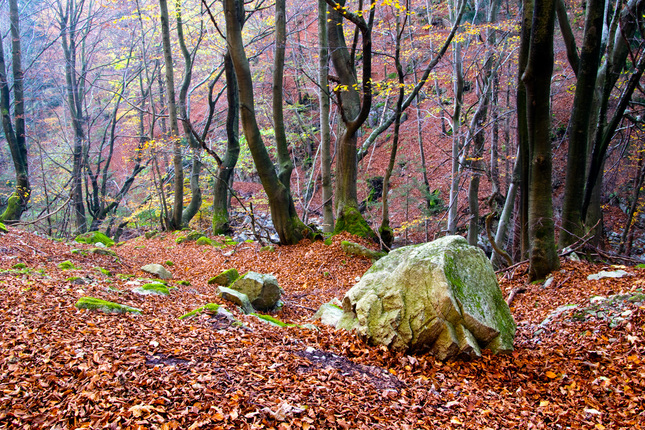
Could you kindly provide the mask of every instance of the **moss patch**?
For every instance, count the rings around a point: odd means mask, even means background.
[[[181,280],[176,283],[179,285],[185,286],[189,286],[191,285],[190,281],[185,280]]]
[[[249,314],[252,315],[263,321],[275,326],[280,327],[294,327],[297,325],[293,324],[286,323],[276,318],[269,315],[254,313]]]
[[[357,236],[376,240],[377,238],[376,234],[365,220],[356,207],[345,207],[338,219],[334,231],[334,235],[344,231],[353,234]]]
[[[98,310],[102,311],[106,313],[130,313],[141,314],[142,310],[135,308],[129,306],[92,297],[81,297],[75,305],[79,309]]]
[[[58,264],[57,267],[62,270],[80,270],[75,265],[68,260],[67,260]]]
[[[212,241],[210,238],[203,236],[205,237],[201,237],[196,240],[196,245],[201,246],[212,246]]]
[[[115,251],[109,249],[99,248],[91,248],[89,251],[90,253],[118,258],[118,257]]]
[[[100,272],[104,275],[110,277],[112,276],[112,273],[108,270],[101,267],[95,267],[94,269]]]
[[[12,269],[25,269],[27,267],[25,263],[17,263],[12,266]]]
[[[169,288],[165,285],[160,283],[148,283],[134,289],[133,292],[144,295],[161,295],[166,296],[170,294]]]
[[[8,233],[8,229],[7,228],[4,224],[0,222],[0,233]]]
[[[114,245],[116,243],[104,234],[98,231],[94,231],[78,235],[75,239],[76,242],[90,244],[101,243],[104,245],[109,247]]]
[[[229,286],[240,277],[238,271],[234,268],[228,269],[218,275],[208,280],[208,284],[215,284],[224,286],[228,287]]]
[[[261,252],[274,252],[275,250],[275,246],[271,245],[267,245],[269,246],[265,246],[260,249]]]
[[[214,303],[209,303],[205,305],[191,311],[179,317],[180,320],[183,319],[198,315],[204,312],[211,312],[216,313],[220,307],[221,305]]]

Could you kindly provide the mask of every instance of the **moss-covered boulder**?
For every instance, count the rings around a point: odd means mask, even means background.
[[[159,264],[148,264],[140,268],[143,271],[155,275],[161,279],[172,279],[172,274],[166,268]]]
[[[133,288],[133,292],[143,295],[159,295],[166,296],[170,294],[169,289],[166,285],[159,283],[148,283],[134,289]]]
[[[340,328],[353,329],[373,343],[386,345],[396,350],[429,350],[441,360],[460,355],[467,356],[479,356],[481,348],[488,348],[495,353],[512,351],[516,326],[498,284],[492,265],[480,249],[469,245],[465,239],[459,236],[449,236],[430,243],[396,249],[375,263],[355,286],[348,291],[343,300],[343,316],[338,324]]]
[[[106,313],[130,313],[141,314],[141,310],[133,307],[92,297],[81,297],[75,305],[78,309],[99,310]]]
[[[279,286],[275,276],[267,274],[261,274],[254,272],[247,272],[244,276],[236,280],[229,288],[245,294],[249,299],[254,308],[260,310],[272,310],[279,306],[281,295],[283,291]]]
[[[357,243],[346,241],[341,241],[341,247],[344,252],[351,255],[354,255],[371,259],[373,262],[388,254],[385,252],[372,250],[364,246]]]
[[[79,235],[74,240],[79,243],[91,244],[95,244],[100,243],[108,247],[112,246],[116,243],[104,234],[100,232],[96,231],[89,232]]]
[[[223,286],[228,287],[239,278],[239,272],[234,268],[228,269],[222,272],[218,275],[209,279],[207,284],[214,284]]]

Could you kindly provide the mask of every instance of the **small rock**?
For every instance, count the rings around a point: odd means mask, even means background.
[[[233,303],[240,307],[245,314],[255,313],[255,311],[247,295],[238,291],[225,287],[221,286],[217,288],[222,299],[223,299]]]
[[[590,280],[599,280],[605,278],[622,278],[622,277],[631,275],[630,273],[625,271],[625,270],[620,269],[622,270],[610,271],[601,271],[595,274],[589,275],[588,275],[587,279]]]
[[[155,275],[161,279],[172,279],[172,274],[165,268],[159,264],[149,264],[142,267],[141,270],[148,273]]]

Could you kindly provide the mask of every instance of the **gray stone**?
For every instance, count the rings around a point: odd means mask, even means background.
[[[147,264],[140,269],[143,271],[155,275],[161,279],[172,279],[172,274],[165,268],[159,264]]]
[[[108,249],[105,248],[105,245],[102,245],[102,247],[92,248],[88,250],[91,253],[108,256],[117,257],[118,257],[115,251]]]
[[[223,299],[235,304],[240,307],[245,314],[249,314],[256,312],[250,301],[248,296],[245,294],[227,287],[220,286],[218,288],[219,294]]]
[[[601,271],[595,274],[589,275],[588,275],[587,279],[590,280],[599,280],[605,278],[622,278],[622,277],[631,275],[631,274],[623,270],[618,270],[614,271]]]
[[[343,311],[338,300],[334,299],[332,302],[321,305],[317,312],[313,316],[311,320],[315,321],[320,320],[322,324],[337,327],[338,323],[343,315]]]
[[[386,345],[396,350],[429,350],[438,358],[443,360],[457,355],[480,356],[480,349],[487,348],[495,353],[512,351],[516,326],[499,286],[492,266],[481,249],[470,246],[461,236],[449,236],[430,243],[398,248],[376,262],[356,285],[347,292],[343,300],[343,315],[338,324],[338,328],[353,329],[373,343]]]
[[[261,274],[254,272],[248,272],[242,277],[236,280],[229,288],[240,292],[246,294],[254,308],[260,310],[270,310],[276,308],[279,304],[281,295],[283,291],[279,286],[275,276],[267,274]]]

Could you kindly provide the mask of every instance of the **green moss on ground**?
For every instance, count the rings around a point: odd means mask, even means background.
[[[189,318],[193,316],[198,315],[204,312],[211,312],[216,313],[220,307],[221,305],[214,303],[209,303],[205,305],[191,311],[179,317],[180,321],[182,319]]]
[[[196,245],[201,246],[212,246],[212,241],[210,238],[203,236],[205,237],[201,237],[196,240]]]
[[[57,267],[62,270],[80,270],[75,265],[68,260],[67,260],[58,264]]]
[[[7,228],[4,224],[0,222],[0,233],[8,233],[8,229]]]
[[[134,289],[133,291],[139,294],[148,295],[146,294],[162,295],[166,296],[170,294],[169,288],[165,285],[160,283],[149,283],[143,285],[140,287]]]
[[[190,281],[185,280],[181,280],[176,283],[183,286],[189,286],[191,285]]]
[[[27,267],[25,263],[17,263],[12,266],[12,269],[25,269]]]
[[[110,277],[112,276],[112,273],[107,269],[105,269],[101,267],[95,267],[94,269],[100,272],[104,275]]]
[[[141,314],[141,310],[133,307],[92,297],[81,297],[74,306],[79,309],[98,310],[102,311],[106,313],[130,313]]]
[[[90,244],[101,243],[106,246],[111,247],[116,243],[104,234],[98,231],[94,231],[78,235],[75,239],[76,242]]]
[[[275,250],[275,246],[271,245],[267,245],[269,246],[265,246],[260,249],[261,252],[274,252]]]
[[[249,314],[252,315],[263,321],[264,321],[272,325],[280,327],[295,327],[296,325],[294,324],[286,323],[272,316],[269,315],[254,313]]]

